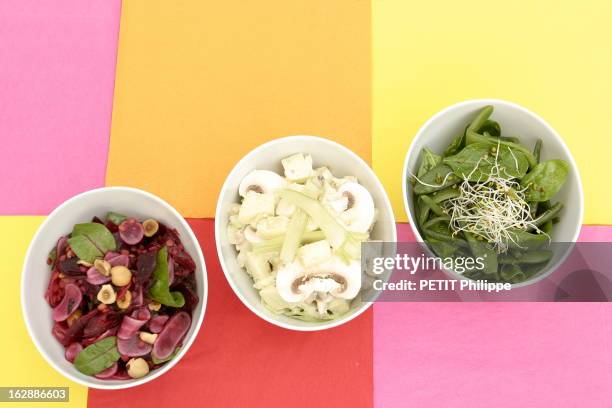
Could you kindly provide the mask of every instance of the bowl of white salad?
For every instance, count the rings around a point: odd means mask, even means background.
[[[218,255],[227,280],[239,299],[252,311],[264,320],[283,328],[305,331],[321,330],[344,324],[367,310],[371,303],[363,294],[365,286],[361,265],[361,244],[370,241],[396,242],[395,221],[390,202],[382,185],[368,164],[348,148],[330,140],[312,136],[290,136],[273,140],[254,149],[238,162],[225,181],[218,200],[215,221],[215,233]]]

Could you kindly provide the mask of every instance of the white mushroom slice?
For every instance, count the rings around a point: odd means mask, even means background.
[[[332,199],[330,199],[327,201],[331,209],[336,213],[341,213],[347,210],[348,209],[349,201],[348,197],[345,195],[340,195],[336,198]]]
[[[344,263],[339,257],[334,256],[328,261],[311,268],[304,268],[300,263],[295,261],[290,264],[286,265],[278,271],[276,279],[276,285],[278,292],[283,299],[288,302],[302,302],[314,293],[317,292],[329,293],[336,297],[346,299],[352,299],[358,294],[361,284],[361,270],[359,261],[352,261],[348,264]]]
[[[244,177],[239,186],[239,195],[245,198],[248,192],[253,191],[257,193],[272,193],[282,188],[287,184],[283,177],[272,171],[266,170],[253,170]]]
[[[350,181],[341,185],[338,191],[348,199],[347,209],[340,214],[340,218],[349,231],[365,233],[369,231],[374,221],[376,215],[376,211],[373,199],[371,195],[367,189],[358,183]]]

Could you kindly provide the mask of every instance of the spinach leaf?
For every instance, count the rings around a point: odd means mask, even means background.
[[[96,342],[83,349],[76,357],[74,361],[74,364],[77,369],[84,374],[89,375],[94,375],[99,373],[112,366],[120,357],[117,347],[116,336],[110,336]]]
[[[163,246],[157,253],[157,261],[156,266],[153,272],[154,281],[149,292],[152,299],[164,305],[177,308],[183,307],[185,301],[181,291],[170,292],[169,287],[168,255],[167,247]]]
[[[92,263],[96,258],[101,257],[107,252],[116,249],[116,242],[114,237],[110,231],[102,224],[98,223],[85,223],[75,225],[70,238],[68,239],[68,243],[79,259]]]
[[[441,162],[442,158],[436,154],[428,148],[423,148],[421,152],[420,159],[420,165],[417,172],[417,177],[421,177]]]
[[[539,248],[544,245],[549,241],[549,237],[544,234],[536,234],[525,231],[517,228],[514,228],[509,231],[514,241],[510,240],[507,241],[508,247],[514,249],[522,249],[533,250]]]
[[[488,143],[494,146],[501,145],[511,147],[514,151],[518,151],[524,154],[529,164],[529,167],[535,167],[537,164],[537,162],[531,151],[517,142],[508,141],[509,138],[505,137],[495,137],[491,136],[483,135],[473,132],[466,134],[466,144],[469,145],[475,143]]]
[[[457,176],[473,181],[482,181],[486,180],[492,171],[495,160],[495,149],[499,149],[497,156],[497,160],[501,171],[501,175],[511,178],[520,178],[524,176],[528,169],[528,161],[522,153],[504,145],[492,146],[487,143],[474,143],[467,146],[457,154],[443,159],[443,163],[451,167]]]
[[[450,167],[443,163],[440,163],[433,168],[420,178],[420,183],[418,179],[414,187],[414,193],[418,195],[431,193],[435,191],[441,190],[447,187],[455,184],[460,181],[460,178],[455,175]]]
[[[127,218],[126,216],[121,214],[112,212],[108,212],[106,216],[106,220],[109,221],[118,226],[120,224]]]
[[[501,128],[498,122],[495,121],[490,119],[487,119],[482,126],[479,131],[479,133],[487,133],[492,136],[497,137],[501,136]]]
[[[473,132],[478,133],[485,124],[493,112],[494,108],[490,104],[481,109],[477,115],[468,126],[465,133],[468,135]]]
[[[527,201],[534,201],[541,202],[551,199],[561,188],[566,181],[569,170],[569,166],[564,160],[548,160],[540,163],[531,170],[521,181],[521,185],[527,188],[525,195]]]
[[[553,255],[552,251],[548,250],[534,250],[523,253],[519,256],[515,257],[506,255],[501,258],[500,261],[501,264],[508,264],[512,265],[525,264],[539,264],[547,262],[551,259]]]
[[[471,250],[474,258],[482,258],[482,260],[484,267],[481,272],[486,275],[497,275],[498,271],[498,261],[496,252],[492,249],[484,242],[477,239],[475,235],[467,231],[463,231],[464,234]]]

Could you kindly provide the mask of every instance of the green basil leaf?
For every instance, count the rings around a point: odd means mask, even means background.
[[[116,249],[116,242],[114,237],[110,231],[102,224],[98,223],[86,223],[75,225],[72,232],[71,237],[67,240],[71,248],[79,258],[91,263],[98,257],[102,257],[105,253]]]
[[[428,148],[423,148],[421,152],[420,159],[420,164],[419,168],[417,172],[417,177],[421,177],[441,162],[442,158],[436,154]]]
[[[157,253],[157,262],[153,274],[154,281],[149,292],[152,299],[164,305],[172,307],[179,308],[183,306],[185,302],[184,298],[181,292],[169,292],[169,281],[168,260],[167,247],[163,246]]]
[[[75,367],[81,372],[86,375],[94,375],[100,373],[113,365],[120,357],[117,347],[117,341],[115,336],[110,336],[96,342],[83,349],[76,357],[74,361]]]
[[[527,188],[525,195],[527,201],[535,201],[540,202],[549,200],[561,189],[567,178],[569,171],[569,166],[564,160],[548,160],[540,163],[531,170],[521,181],[521,185]]]
[[[487,143],[474,143],[467,146],[456,155],[445,158],[443,162],[452,168],[455,174],[460,177],[472,181],[485,181],[491,173],[496,157],[496,153],[491,149],[499,149],[497,156],[497,161],[502,177],[515,178],[522,178],[526,173],[529,166],[528,161],[522,153],[504,145],[494,146]]]
[[[108,212],[106,216],[106,219],[114,224],[118,226],[120,224],[127,218],[126,216],[121,214],[112,212]]]

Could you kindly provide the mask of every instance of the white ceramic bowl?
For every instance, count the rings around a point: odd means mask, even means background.
[[[28,249],[23,269],[21,287],[22,311],[27,328],[36,346],[43,356],[55,369],[68,378],[85,386],[102,389],[117,389],[133,387],[153,380],[169,370],[184,356],[196,337],[202,323],[206,308],[208,287],[206,269],[203,255],[195,235],[187,223],[176,210],[163,200],[145,191],[124,187],[108,187],[88,191],[71,198],[54,210],[42,224],[36,233]],[[103,380],[81,374],[64,356],[64,348],[52,335],[52,310],[44,298],[50,275],[50,269],[46,262],[49,251],[54,247],[61,236],[70,233],[74,225],[78,223],[89,222],[93,216],[104,216],[109,210],[142,219],[153,218],[177,230],[186,249],[196,264],[197,293],[201,301],[193,313],[192,324],[184,340],[182,349],[173,360],[143,378],[131,380]]]
[[[481,108],[487,105],[493,105],[494,111],[491,118],[499,122],[502,130],[502,135],[518,136],[522,143],[531,149],[539,138],[543,140],[541,160],[562,159],[569,164],[570,170],[566,183],[552,201],[561,201],[564,205],[559,223],[555,224],[551,238],[553,242],[574,243],[577,239],[582,225],[584,200],[582,185],[578,168],[570,152],[559,134],[545,121],[539,116],[523,107],[507,101],[492,99],[478,99],[465,101],[448,107],[434,115],[420,128],[409,149],[405,159],[402,178],[404,204],[412,230],[419,241],[424,241],[416,226],[412,194],[412,186],[406,182],[411,174],[415,174],[422,148],[427,147],[438,153],[442,153],[456,135],[461,133]],[[527,281],[512,286],[519,287],[537,282],[552,272],[565,258],[569,251],[559,249],[554,255],[548,267]],[[452,271],[447,271],[457,278],[463,277]]]
[[[228,242],[227,231],[229,209],[231,205],[240,202],[238,191],[239,184],[245,175],[255,169],[271,170],[283,175],[281,159],[297,153],[312,154],[314,167],[327,166],[335,176],[355,176],[361,184],[365,186],[373,196],[378,213],[377,221],[371,233],[371,240],[396,241],[395,220],[389,200],[383,186],[367,163],[354,153],[342,145],[324,138],[309,136],[291,136],[273,140],[256,148],[239,161],[228,176],[222,188],[217,205],[215,221],[215,233],[218,255],[227,280],[238,297],[250,310],[263,319],[278,326],[289,329],[303,331],[312,331],[330,328],[346,323],[361,314],[370,306],[371,302],[354,301],[349,312],[340,318],[326,322],[306,322],[270,312],[262,303],[259,295],[246,271],[239,267],[236,259],[237,253],[233,245]]]

